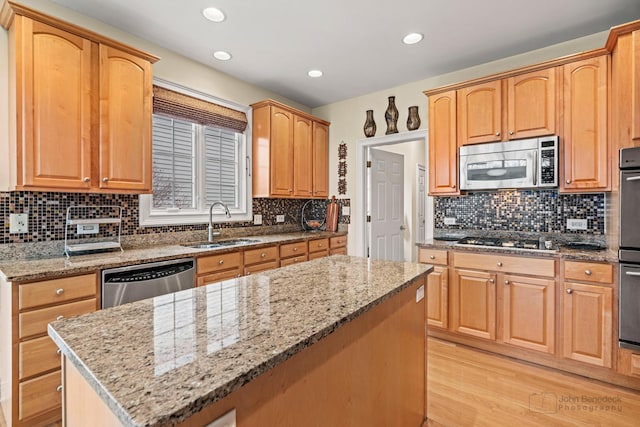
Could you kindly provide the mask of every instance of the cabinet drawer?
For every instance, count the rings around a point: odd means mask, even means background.
[[[329,246],[329,240],[330,239],[326,238],[325,239],[321,239],[311,240],[308,242],[308,250],[310,253],[313,252],[318,252],[322,251],[325,252],[328,250]]]
[[[604,264],[588,262],[570,261],[564,261],[565,280],[572,280],[585,281],[599,283],[613,283],[613,268],[611,264]]]
[[[330,237],[330,248],[337,248],[346,246],[347,240],[347,236],[338,236],[334,237]]]
[[[419,248],[419,262],[424,263],[442,265],[448,265],[448,251],[444,250],[429,249],[425,248]]]
[[[235,268],[213,273],[202,276],[197,278],[197,286],[203,286],[214,283],[222,281],[239,277],[242,275],[242,270],[239,266]]]
[[[328,251],[326,248],[325,250],[317,252],[310,252],[308,255],[308,259],[310,260],[324,257],[328,256]]]
[[[61,357],[58,351],[57,345],[47,336],[23,342],[19,344],[19,376],[20,380],[54,369],[60,369]]]
[[[306,255],[307,251],[307,242],[298,242],[296,243],[285,244],[280,246],[280,257],[283,258],[304,255]]]
[[[19,419],[22,420],[51,410],[61,406],[62,396],[61,383],[62,385],[61,371],[58,370],[49,374],[29,380],[19,384]]]
[[[277,246],[264,247],[266,248],[254,249],[245,251],[244,256],[244,262],[245,266],[248,266],[254,264],[277,260],[278,254],[278,250]]]
[[[95,297],[97,292],[97,281],[96,274],[90,274],[79,276],[62,278],[26,284],[19,286],[19,309],[23,309],[32,308],[44,305],[49,305],[70,300],[88,297]]]
[[[96,310],[96,299],[85,300],[41,309],[19,314],[19,337],[24,338],[35,335],[46,333],[48,324],[56,320],[61,316],[65,318],[71,317],[86,313],[92,312]]]
[[[292,258],[281,259],[280,264],[281,267],[297,263],[299,263],[307,261],[306,256],[307,255],[302,255],[304,256],[290,257]]]
[[[217,255],[206,256],[197,259],[197,274],[213,272],[240,267],[242,264],[242,256],[240,252],[234,252]]]
[[[334,248],[330,249],[330,255],[347,255],[347,251],[346,247],[337,247],[339,248]]]
[[[550,258],[536,258],[507,256],[495,254],[490,255],[470,253],[454,252],[454,267],[491,271],[504,272],[538,276],[555,277],[555,260]]]
[[[258,264],[254,264],[250,266],[245,266],[244,270],[244,274],[247,275],[253,274],[273,269],[278,268],[279,264],[277,260],[266,262]]]

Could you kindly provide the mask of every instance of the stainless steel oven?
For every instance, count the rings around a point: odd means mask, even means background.
[[[635,349],[640,349],[640,222],[638,218],[640,211],[640,147],[634,147],[620,150],[620,242],[619,259],[620,263],[619,282],[619,343],[620,347]]]

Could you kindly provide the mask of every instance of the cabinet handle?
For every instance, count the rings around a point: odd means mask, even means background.
[[[564,182],[567,184],[570,184],[571,182],[572,181],[568,179]]]
[[[58,392],[61,392],[63,389],[62,385],[58,385],[56,388],[57,393]]]
[[[505,280],[505,285],[510,285],[510,281],[509,280]]]
[[[90,182],[90,178],[88,177],[84,177],[83,180],[83,182],[88,183]]]
[[[433,260],[434,258],[435,260],[435,256],[434,255],[430,255],[429,258]]]
[[[588,269],[586,270],[585,271],[585,275],[589,276],[592,275],[592,271]]]
[[[570,288],[566,290],[567,295],[568,294],[572,294],[573,290]]]
[[[58,321],[64,319],[64,316],[63,315],[59,315],[56,317],[56,321],[57,319]]]
[[[261,253],[260,257],[261,256],[263,258],[267,255],[265,253]]]
[[[219,260],[219,265],[222,265],[224,262],[224,260]]]
[[[494,279],[490,279],[487,281],[491,284],[495,283],[495,280]]]
[[[512,135],[514,134],[514,131],[509,131],[509,134]]]
[[[496,136],[500,136],[500,132],[496,132],[495,136],[496,134]]]
[[[58,289],[55,291],[56,295],[60,296],[61,295],[64,293],[64,289],[63,288],[59,288],[61,289]]]
[[[107,177],[103,177],[102,181],[105,183],[107,183],[109,180],[109,178]]]
[[[503,263],[502,262],[498,262],[497,265],[498,267],[502,267],[503,265]]]

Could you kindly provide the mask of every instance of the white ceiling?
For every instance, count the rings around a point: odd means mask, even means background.
[[[313,108],[319,106],[498,59],[609,29],[613,26],[640,18],[640,0],[398,0],[394,1],[366,0],[187,0],[52,0],[58,3],[179,53],[250,83],[264,88]],[[228,19],[217,24],[204,20],[201,10],[212,5],[226,13]],[[407,32],[420,32],[426,36],[422,43],[410,46],[402,44],[401,40]],[[225,50],[233,55],[232,61],[222,62],[211,57],[215,50]],[[324,70],[324,77],[314,79],[307,77],[307,71],[315,68]]]

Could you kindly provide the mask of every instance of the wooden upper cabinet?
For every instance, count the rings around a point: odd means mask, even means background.
[[[100,165],[99,184],[100,188],[151,191],[151,161],[152,72],[150,63],[120,50],[100,44]]]
[[[293,148],[294,162],[294,185],[293,187],[294,195],[301,197],[311,197],[313,193],[313,184],[312,180],[313,166],[313,151],[312,142],[313,132],[311,120],[298,116],[294,116]]]
[[[0,171],[0,187],[5,189],[100,191],[112,190],[135,193],[151,191],[151,96],[152,75],[151,66],[158,58],[76,26],[39,13],[15,3],[5,3],[2,25],[10,31],[10,110],[16,119],[10,128],[10,141],[2,149],[11,166]]]
[[[266,100],[252,105],[253,111],[253,197],[300,198],[326,198],[328,194],[328,131],[329,123],[271,100]]]
[[[557,68],[549,68],[512,77],[507,79],[507,139],[517,139],[534,137],[546,135],[552,135],[556,133],[556,78]]]
[[[16,30],[19,34],[16,38],[17,43],[16,62],[18,79],[16,83],[18,152],[22,151],[22,161],[18,161],[18,186],[30,187],[89,188],[91,176],[92,49],[93,45],[90,41],[48,25],[18,16],[15,23]]]
[[[632,33],[632,76],[631,80],[632,88],[632,140],[640,140],[640,30],[637,30]]]
[[[327,198],[329,194],[328,176],[329,164],[329,138],[328,134],[329,126],[318,122],[313,122],[313,181],[313,197]]]
[[[463,88],[457,91],[458,101],[458,119],[459,133],[458,137],[459,145],[501,141],[502,139],[501,125],[502,115],[502,80],[497,80]]]
[[[450,91],[443,93],[429,96],[429,142],[428,146],[429,164],[429,195],[459,195],[458,180],[458,169],[456,127],[456,91]]]
[[[608,70],[609,56],[607,55],[570,63],[563,67],[563,114],[564,118],[563,135],[563,166],[564,176],[561,189],[567,191],[604,191],[610,189],[610,160],[608,154]]]

